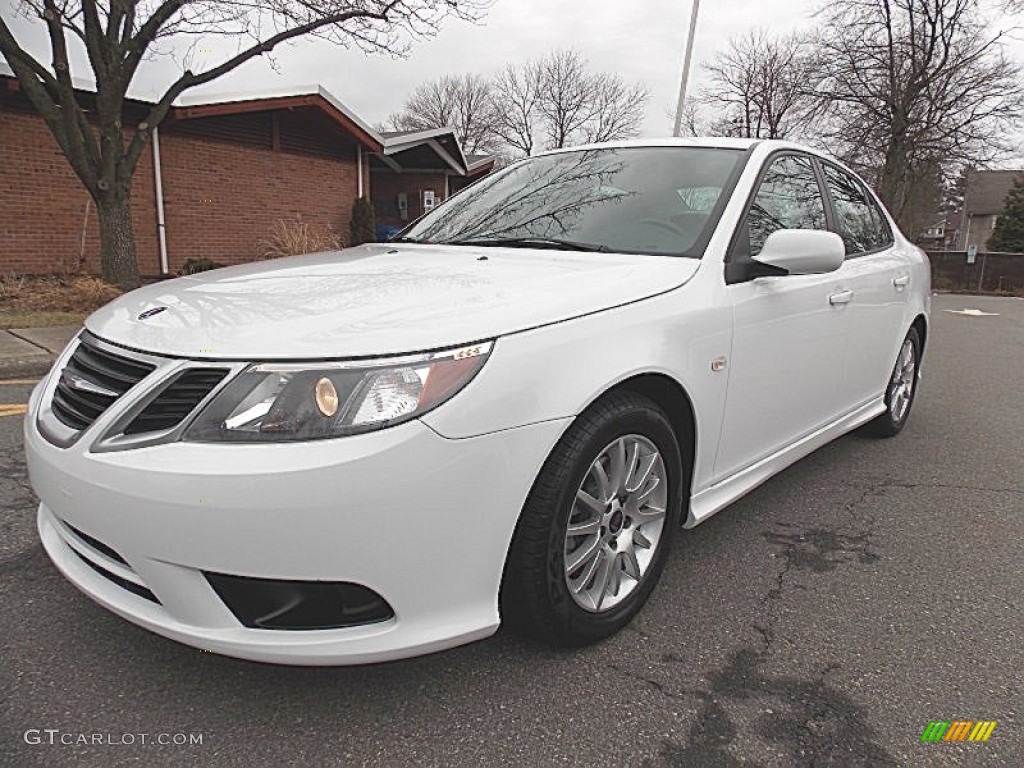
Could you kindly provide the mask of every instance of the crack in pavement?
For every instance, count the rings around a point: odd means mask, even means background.
[[[0,477],[4,477],[4,482],[0,486],[0,504],[2,504],[2,515],[0,515],[0,522],[5,521],[10,515],[19,513],[24,510],[33,510],[36,505],[36,498],[29,482],[27,470],[23,456],[19,450],[12,449],[0,449]]]
[[[615,673],[632,680],[636,680],[646,684],[667,698],[678,701],[683,700],[688,696],[703,699],[710,695],[708,691],[700,689],[681,688],[671,692],[665,684],[653,678],[624,668],[615,664],[609,664],[605,666]]]
[[[779,700],[781,704],[766,708],[753,719],[763,740],[787,752],[794,765],[827,764],[870,766],[895,765],[895,760],[880,745],[866,721],[863,709],[851,698],[826,682],[827,676],[841,665],[829,663],[807,680],[794,677],[771,678],[760,669],[771,655],[780,616],[778,608],[794,568],[819,573],[829,572],[850,560],[835,554],[854,554],[860,563],[869,564],[879,560],[870,543],[878,515],[863,509],[869,500],[884,493],[892,485],[888,480],[861,487],[861,494],[845,505],[847,521],[835,529],[822,526],[801,529],[794,523],[783,523],[783,531],[763,531],[766,541],[782,545],[782,550],[772,555],[784,559],[773,584],[759,601],[765,610],[764,619],[752,625],[760,640],[760,650],[741,648],[734,652],[728,663],[710,676],[711,691],[695,692],[704,702],[684,744],[663,741],[660,758],[665,766],[715,765],[722,766],[757,765],[737,758],[731,747],[738,730],[716,693],[733,702]],[[667,695],[662,684],[648,680],[660,692]]]
[[[928,483],[898,483],[894,482],[887,486],[892,488],[909,489],[913,490],[920,488],[950,489],[954,490],[975,491],[1024,495],[1024,489],[1018,488],[997,488],[986,486],[976,486],[963,484]]]
[[[618,665],[609,665],[615,674],[643,683],[670,701],[698,700],[697,716],[682,744],[665,739],[660,752],[660,766],[721,766],[758,765],[742,759],[732,746],[739,733],[737,717],[744,721],[745,736],[760,736],[765,743],[788,755],[793,764],[809,766],[823,764],[869,766],[895,765],[895,761],[878,743],[859,704],[826,680],[841,664],[828,663],[808,677],[772,677],[763,670],[772,652],[780,618],[779,607],[788,590],[801,586],[790,583],[794,569],[827,573],[852,560],[867,565],[880,559],[870,544],[878,515],[868,503],[892,486],[887,479],[867,485],[852,486],[857,492],[843,507],[843,521],[837,526],[800,527],[797,523],[785,522],[762,534],[767,541],[782,547],[773,554],[783,560],[772,584],[759,600],[765,615],[752,625],[759,639],[756,649],[745,645],[733,651],[724,665],[708,673],[709,688],[677,688],[651,674],[629,670]],[[662,662],[682,661],[673,654],[663,654]],[[743,715],[752,704],[757,707],[756,713]],[[635,632],[648,637],[640,628],[634,627]]]
[[[819,574],[831,571],[849,560],[841,555],[855,555],[860,564],[872,564],[880,558],[872,547],[872,538],[878,516],[872,512],[859,513],[860,509],[872,498],[883,495],[886,489],[892,487],[892,482],[887,479],[865,486],[852,486],[862,490],[857,497],[844,505],[848,520],[838,527],[815,526],[807,529],[788,522],[777,524],[776,529],[762,532],[766,540],[784,548],[771,556],[783,558],[783,564],[776,575],[776,582],[765,594],[760,603],[767,607],[765,621],[754,623],[753,628],[760,636],[763,647],[761,655],[768,656],[775,637],[775,627],[779,618],[774,606],[782,598],[789,575],[793,569],[808,570]]]

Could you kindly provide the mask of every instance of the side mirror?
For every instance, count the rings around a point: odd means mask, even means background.
[[[751,260],[755,262],[785,270],[790,275],[803,275],[822,274],[838,270],[845,258],[845,246],[841,237],[835,233],[819,230],[809,230],[786,229],[775,231],[768,236],[760,253]]]

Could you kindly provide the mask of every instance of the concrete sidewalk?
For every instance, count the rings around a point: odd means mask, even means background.
[[[56,327],[0,330],[0,379],[40,376],[48,371],[55,358],[79,330],[79,326],[60,326]]]

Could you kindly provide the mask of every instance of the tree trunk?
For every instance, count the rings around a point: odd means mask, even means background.
[[[878,193],[883,203],[901,227],[905,224],[907,181],[908,170],[906,161],[907,153],[907,147],[901,139],[892,138],[887,148],[884,164],[878,182]]]
[[[140,283],[131,211],[130,194],[126,197],[114,196],[107,200],[97,201],[97,210],[100,224],[101,246],[100,257],[103,280],[128,290],[138,287]]]

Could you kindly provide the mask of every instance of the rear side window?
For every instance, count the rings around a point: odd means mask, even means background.
[[[892,243],[892,234],[883,214],[859,181],[849,174],[828,164],[823,164],[827,184],[833,200],[837,219],[838,232],[842,237],[846,246],[847,257],[851,257],[885,248]]]
[[[793,155],[785,155],[773,161],[766,171],[747,217],[741,237],[745,238],[749,234],[749,256],[755,256],[760,253],[768,236],[779,229],[827,229],[825,207],[813,166],[809,158]]]

